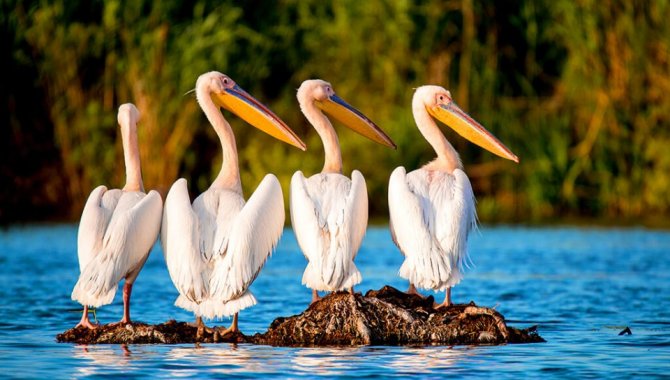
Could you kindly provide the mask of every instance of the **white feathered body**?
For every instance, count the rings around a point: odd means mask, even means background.
[[[72,299],[89,306],[97,307],[111,303],[113,299],[120,281],[124,278],[130,283],[134,281],[145,262],[157,238],[160,229],[162,209],[162,199],[156,191],[151,191],[147,194],[140,191],[123,191],[119,189],[107,190],[106,186],[99,186],[90,194],[83,211],[78,233],[78,254],[81,273],[71,295]]]
[[[362,278],[354,263],[354,259],[361,245],[367,225],[368,217],[368,202],[365,181],[360,171],[354,170],[351,180],[345,176],[337,173],[320,173],[307,178],[299,171],[294,174],[291,183],[291,213],[292,225],[302,252],[309,261],[303,275],[302,283],[312,289],[322,291],[334,291],[348,289],[361,282]]]
[[[457,168],[451,173],[423,168],[415,170],[407,174],[403,167],[398,167],[392,173],[389,185],[389,207],[393,239],[404,255],[405,259],[399,271],[400,276],[407,279],[416,286],[425,289],[444,290],[459,283],[462,277],[461,270],[468,260],[467,251],[467,242],[470,231],[476,227],[476,218],[475,199],[470,182],[463,170]]]
[[[248,289],[258,274],[280,238],[285,220],[283,198],[278,180],[274,175],[267,175],[246,204],[241,192],[224,188],[212,187],[197,197],[191,206],[185,178],[176,181],[168,194],[163,215],[161,241],[170,276],[180,295],[174,304],[209,320],[232,315],[245,308],[256,304],[256,299]]]

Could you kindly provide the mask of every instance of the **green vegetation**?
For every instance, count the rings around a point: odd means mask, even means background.
[[[499,8],[493,1],[353,1],[288,0],[165,2],[143,1],[1,1],[2,58],[8,68],[0,90],[3,159],[0,166],[3,183],[15,184],[0,189],[0,221],[5,223],[28,220],[77,219],[90,190],[100,183],[119,188],[125,178],[115,111],[121,103],[134,102],[143,114],[139,134],[145,186],[165,192],[177,177],[186,177],[193,195],[205,190],[220,168],[219,143],[191,94],[198,74],[213,70],[224,72],[281,116],[308,143],[307,153],[277,142],[226,113],[236,133],[245,192],[249,195],[268,171],[278,175],[287,196],[290,177],[298,168],[309,175],[319,171],[323,160],[321,142],[299,111],[294,92],[304,79],[321,78],[331,82],[338,94],[376,121],[397,143],[398,151],[388,150],[338,126],[346,173],[357,167],[367,178],[372,217],[385,218],[387,177],[396,165],[414,169],[431,159],[434,154],[414,125],[410,105],[414,87],[435,83],[450,90],[460,106],[486,126],[520,157],[519,165],[499,159],[442,128],[462,158],[477,195],[481,221],[534,222],[583,217],[616,220],[662,220],[670,209],[670,106],[670,1],[560,0],[548,2],[516,1]]]

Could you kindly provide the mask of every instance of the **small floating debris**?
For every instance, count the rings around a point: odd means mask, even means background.
[[[632,335],[632,332],[628,326],[620,332],[619,333],[618,335],[620,336],[623,335]]]

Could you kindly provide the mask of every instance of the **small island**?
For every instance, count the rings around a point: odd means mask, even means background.
[[[456,304],[445,308],[435,309],[432,295],[425,298],[405,293],[386,285],[379,290],[370,290],[365,295],[336,292],[311,305],[300,315],[276,318],[265,333],[249,336],[239,333],[221,335],[223,329],[199,330],[191,324],[172,320],[158,325],[149,325],[141,323],[104,325],[92,330],[82,327],[74,328],[56,336],[57,341],[84,344],[132,344],[225,343],[247,343],[277,346],[347,346],[370,345],[491,345],[513,343],[528,343],[545,342],[537,333],[535,326],[523,330],[507,326],[503,316],[494,309],[475,305],[472,301],[468,304]]]

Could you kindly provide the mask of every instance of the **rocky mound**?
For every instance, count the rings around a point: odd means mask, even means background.
[[[333,293],[313,304],[301,314],[289,317],[281,317],[272,322],[267,332],[250,336],[239,333],[222,335],[222,329],[202,330],[183,322],[170,321],[157,325],[149,325],[138,323],[127,325],[114,324],[101,326],[97,329],[75,328],[58,335],[57,341],[92,344],[99,343],[215,343],[220,342],[264,344],[278,346],[385,345],[466,345],[544,342],[533,327],[522,330],[507,326],[503,316],[493,309],[477,306],[473,303],[433,309],[433,296],[425,298],[406,294],[386,285],[378,291],[369,291],[365,295],[340,292]]]

